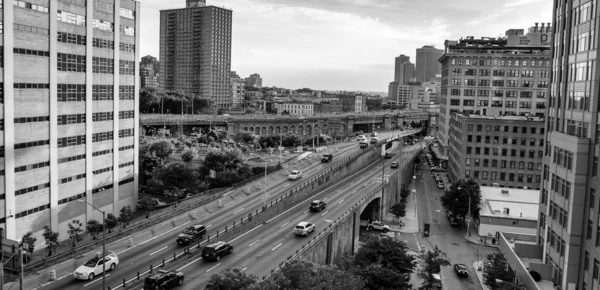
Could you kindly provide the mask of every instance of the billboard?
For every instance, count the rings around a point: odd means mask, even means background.
[[[508,35],[507,44],[509,46],[529,46],[533,47],[546,46],[551,46],[551,35],[548,33],[530,33],[526,35]]]

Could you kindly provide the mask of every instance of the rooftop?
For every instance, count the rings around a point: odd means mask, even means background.
[[[543,122],[544,118],[537,116],[520,116],[516,115],[494,116],[489,116],[473,114],[467,114],[459,112],[456,113],[456,115],[464,118],[473,119],[487,119],[504,120],[525,121],[536,121]]]
[[[540,190],[509,188],[492,187],[482,186],[480,188],[482,196],[482,205],[480,212],[480,216],[489,216],[528,220],[538,220],[539,200]],[[506,211],[508,208],[508,214]]]

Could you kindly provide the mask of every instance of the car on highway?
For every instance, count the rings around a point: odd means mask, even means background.
[[[211,261],[218,261],[224,256],[232,253],[233,251],[233,247],[231,244],[221,241],[205,246],[202,251],[202,257],[204,260]]]
[[[369,144],[367,143],[362,143],[361,141],[360,146],[361,149],[368,148]]]
[[[297,225],[294,229],[294,234],[298,236],[308,236],[310,233],[315,231],[315,225],[311,223],[307,222],[301,222],[297,224]]]
[[[105,263],[106,270],[114,270],[119,263],[119,260],[117,256],[114,252],[108,252],[106,256],[104,257],[99,253],[81,266],[76,269],[73,274],[74,278],[81,280],[93,280],[95,277],[103,274],[103,264]]]
[[[372,137],[370,141],[370,144],[376,144],[379,140],[380,139],[376,137]]]
[[[389,159],[390,158],[392,157],[391,154],[392,153],[385,153],[385,158]]]
[[[331,162],[333,158],[333,154],[324,154],[321,159],[322,164],[323,163],[326,163]]]
[[[183,284],[184,280],[184,275],[182,272],[169,270],[157,270],[155,273],[145,279],[143,289],[146,290],[153,290],[158,289],[165,290],[174,288]]]
[[[356,141],[360,141],[364,139],[365,141],[366,139],[365,135],[358,135]]]
[[[437,185],[439,189],[444,189],[445,187],[444,182],[440,179],[441,180],[437,180]]]
[[[371,135],[371,137],[377,137],[378,135],[378,133],[377,132],[373,132]]]
[[[390,227],[388,225],[384,225],[382,222],[375,220],[368,220],[366,225],[366,229],[369,230],[377,230],[386,233],[390,230]]]
[[[466,265],[462,264],[454,264],[454,270],[457,276],[468,276],[468,269]]]
[[[396,161],[395,161],[391,163],[391,168],[398,168],[399,166],[398,162]]]
[[[302,176],[302,171],[300,170],[292,170],[288,175],[288,179],[291,180],[296,180],[301,178]]]
[[[319,212],[326,208],[326,204],[324,201],[320,200],[316,200],[312,201],[309,207],[309,210],[313,212]]]
[[[189,226],[182,232],[182,233],[177,236],[176,241],[179,245],[188,245],[195,241],[202,239],[206,232],[207,231],[205,226],[200,224]]]

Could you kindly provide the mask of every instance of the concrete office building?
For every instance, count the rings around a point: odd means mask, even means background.
[[[444,50],[436,48],[432,46],[427,45],[420,48],[416,49],[416,60],[414,77],[416,77],[416,81],[422,83],[426,82],[440,74],[442,69],[440,62],[438,61],[440,57],[444,54]]]
[[[281,115],[287,113],[291,115],[312,115],[314,111],[314,103],[308,102],[304,103],[288,102],[283,103],[275,103],[274,106],[277,111],[277,115]]]
[[[153,56],[148,55],[143,57],[142,58],[140,64],[140,88],[151,87],[158,88],[158,81],[159,61]]]
[[[600,211],[600,179],[598,175],[600,152],[599,88],[600,78],[597,72],[597,60],[599,56],[599,39],[595,30],[598,21],[599,9],[596,1],[554,1],[552,30],[555,37],[545,39],[552,42],[552,66],[550,75],[551,83],[549,94],[546,141],[540,209],[538,244],[543,247],[543,262],[554,266],[553,281],[561,289],[597,289],[599,284],[600,260],[600,222],[598,218]]]
[[[205,0],[186,0],[187,7],[180,9],[160,10],[160,56],[159,89],[164,90],[181,90],[211,100],[216,107],[231,107],[231,88],[230,75],[231,67],[232,11],[224,8],[212,6],[205,6]]]
[[[139,103],[139,77],[136,63],[139,58],[140,2],[128,0],[76,0],[58,1],[34,1],[42,4],[20,1],[3,2],[2,12],[2,97],[0,107],[2,113],[0,173],[0,225],[8,239],[18,240],[30,230],[37,239],[36,248],[46,247],[41,235],[45,224],[58,233],[60,240],[68,239],[68,223],[75,219],[85,223],[91,219],[102,220],[102,213],[79,201],[85,201],[108,213],[118,214],[125,205],[134,208],[137,202]]]
[[[544,143],[544,120],[538,117],[510,116],[491,117],[458,113],[451,114],[448,167],[448,174],[452,180],[465,179],[472,179],[483,186],[491,185],[495,183],[502,187],[539,189],[540,185]]]
[[[230,77],[232,89],[231,92],[232,92],[231,99],[231,107],[240,107],[242,104],[244,93],[244,80],[239,77],[235,71],[230,72]]]
[[[481,194],[480,217],[477,221],[478,235],[481,237],[496,238],[498,232],[504,232],[531,235],[535,235],[537,230],[540,190],[507,188],[503,188],[496,186],[480,186]]]
[[[455,111],[487,116],[518,115],[545,116],[547,89],[549,84],[550,48],[549,43],[540,43],[539,39],[542,34],[538,32],[523,35],[523,30],[509,30],[506,37],[501,39],[485,38],[477,39],[470,37],[456,41],[445,40],[445,53],[440,59],[442,66],[442,73],[440,103],[440,114],[437,125],[441,156],[447,156],[448,132],[450,128],[450,114]]]
[[[410,57],[405,55],[401,55],[395,58],[395,62],[394,81],[389,84],[388,91],[388,98],[393,99],[397,98],[398,94],[399,86],[402,85],[407,84],[414,75],[415,66],[410,61]]]
[[[247,78],[245,78],[245,86],[248,86],[258,88],[262,88],[262,79],[259,74],[254,73],[256,74],[252,74]]]

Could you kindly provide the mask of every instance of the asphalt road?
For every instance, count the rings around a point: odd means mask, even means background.
[[[114,289],[125,279],[131,279],[138,271],[142,272],[148,269],[150,265],[157,265],[166,257],[171,257],[176,253],[180,253],[182,248],[177,245],[175,241],[176,236],[189,224],[202,224],[207,226],[209,232],[215,229],[221,229],[251,212],[255,212],[265,201],[265,194],[253,194],[247,197],[243,196],[232,201],[225,201],[223,208],[206,215],[198,216],[194,222],[186,215],[179,216],[170,221],[173,227],[169,230],[156,235],[150,239],[139,243],[134,247],[118,253],[120,263],[115,271],[108,272],[106,276],[108,286]],[[332,165],[337,160],[349,155],[358,150],[358,143],[353,141],[348,144],[339,144],[339,150],[335,153],[333,163],[326,163],[314,162],[303,168],[304,179],[309,179]],[[36,289],[79,289],[102,289],[102,277],[100,276],[91,281],[81,281],[68,277],[45,285]],[[266,198],[267,203],[292,188],[295,183],[302,181],[289,181],[278,172],[268,176],[267,183],[268,187]],[[245,239],[253,239],[263,229],[244,235],[239,241],[234,241],[235,251],[233,257],[238,255],[238,243],[244,244]],[[221,273],[225,268],[218,267],[206,273]],[[289,234],[295,223],[291,223],[285,230]],[[380,137],[389,137],[392,133],[381,133]],[[303,165],[299,164],[288,169],[298,169]],[[339,209],[340,214],[335,216],[339,216],[345,210]],[[264,243],[272,239],[265,238]],[[193,271],[197,274],[203,271]],[[345,191],[337,194],[344,195]],[[195,267],[188,266],[189,270]],[[192,280],[194,274],[190,273]],[[201,277],[202,283],[206,282]],[[110,250],[109,244],[106,250]]]
[[[451,275],[445,275],[442,279],[444,285],[444,289],[450,289],[481,290],[482,288],[476,276],[472,265],[477,259],[482,260],[490,253],[498,251],[493,248],[473,244],[466,241],[464,237],[466,231],[466,227],[451,227],[446,216],[446,212],[441,203],[440,198],[444,195],[444,190],[438,188],[433,175],[430,170],[427,164],[422,163],[417,166],[416,195],[418,199],[418,211],[420,224],[430,223],[430,238],[423,238],[422,233],[413,234],[412,240],[408,235],[401,239],[409,241],[409,249],[416,251],[426,248],[432,249],[436,246],[444,252],[451,264],[460,263],[467,265],[469,269],[469,276],[464,278],[460,278],[455,275],[453,271],[447,271]],[[412,287],[417,288],[421,284],[417,284]],[[474,228],[470,229],[474,234]]]

